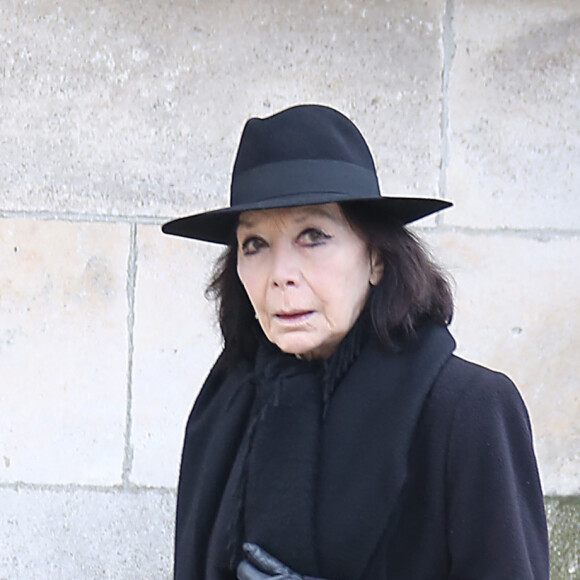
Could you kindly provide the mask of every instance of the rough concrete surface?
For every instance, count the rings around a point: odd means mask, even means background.
[[[133,459],[131,481],[140,485],[175,487],[186,419],[201,385],[219,351],[220,344],[214,318],[214,308],[202,297],[210,271],[209,264],[221,251],[219,247],[163,235],[158,226],[139,226],[137,238],[138,265],[136,283],[133,385],[132,393],[133,427],[132,431]]]
[[[129,227],[123,224],[90,224],[18,219],[0,219],[0,406],[2,417],[0,424],[0,482],[116,484],[120,482],[124,448],[127,359],[127,323],[126,274],[129,244]]]
[[[463,226],[467,223],[476,227],[553,228],[576,229],[580,221],[580,205],[577,201],[580,179],[577,161],[580,157],[580,3],[574,0],[559,2],[517,0],[512,2],[460,0],[455,2],[454,26],[456,46],[449,86],[449,171],[447,177],[449,192],[458,207],[446,217],[446,223]]]
[[[0,202],[4,209],[157,216],[223,204],[228,194],[228,173],[244,119],[251,115],[266,115],[286,105],[312,100],[332,104],[352,113],[380,152],[378,160],[385,187],[405,193],[435,193],[438,181],[440,120],[441,26],[444,0],[425,0],[314,3],[306,0],[268,3],[261,0],[229,3],[177,1],[162,5],[152,1],[54,2],[39,0],[33,3],[3,2],[0,14],[0,45],[2,80],[0,158]]]
[[[89,580],[159,580],[172,578],[172,556],[174,493],[151,490],[135,492],[64,488],[60,490],[26,489],[0,489],[0,511],[2,518],[0,529],[0,580],[84,579]]]
[[[551,555],[551,580],[578,580],[580,576],[580,546],[578,541],[580,533],[580,501],[576,498],[548,498],[546,502],[546,509],[549,528]]]

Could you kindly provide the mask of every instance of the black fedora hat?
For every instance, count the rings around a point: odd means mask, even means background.
[[[446,208],[453,204],[446,201],[430,198],[381,197],[374,163],[369,148],[356,126],[343,114],[329,107],[318,105],[297,105],[266,118],[252,118],[247,121],[240,140],[232,175],[229,207],[205,212],[173,220],[161,226],[164,233],[211,242],[227,244],[230,240],[241,211],[310,205],[337,202],[362,202],[375,206],[377,210],[406,224]]]

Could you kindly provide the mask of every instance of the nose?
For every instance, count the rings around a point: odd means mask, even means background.
[[[272,286],[283,289],[299,285],[300,275],[299,259],[291,245],[285,244],[280,244],[273,247],[270,280]]]

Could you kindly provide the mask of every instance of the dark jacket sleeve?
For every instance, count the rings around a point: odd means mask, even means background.
[[[531,429],[527,412],[519,393],[511,381],[506,376],[470,364],[466,375],[467,383],[455,408],[447,451],[446,476],[447,527],[451,577],[455,580],[545,580],[549,579],[548,543],[543,498],[532,443]]]

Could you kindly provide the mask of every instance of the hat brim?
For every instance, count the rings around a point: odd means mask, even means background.
[[[363,203],[404,224],[410,223],[452,206],[452,202],[431,198],[385,197],[358,198],[354,199],[346,194],[334,192],[318,192],[315,196],[310,192],[273,198],[251,203],[237,205],[233,208],[222,208],[188,216],[169,221],[162,226],[163,233],[208,242],[220,244],[229,244],[240,213],[246,211],[313,205],[328,203]]]

